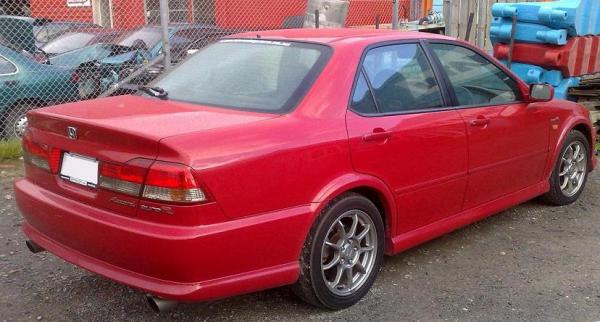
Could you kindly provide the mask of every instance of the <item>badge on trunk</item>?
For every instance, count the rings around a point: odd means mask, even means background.
[[[68,126],[67,130],[68,138],[74,140],[78,139],[77,138],[77,128]]]

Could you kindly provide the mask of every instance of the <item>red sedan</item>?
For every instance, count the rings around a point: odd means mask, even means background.
[[[32,252],[47,250],[68,261],[96,273],[150,293],[150,303],[161,310],[178,301],[207,300],[291,284],[298,295],[314,305],[337,309],[347,307],[361,299],[373,284],[385,254],[394,254],[540,195],[553,205],[567,205],[577,200],[596,161],[592,153],[595,136],[587,110],[574,103],[554,99],[550,85],[528,86],[494,59],[466,43],[438,35],[343,29],[269,31],[231,36],[203,49],[138,94],[55,106],[29,112],[29,127],[24,138],[26,178],[15,182],[17,203],[25,219],[23,228]]]

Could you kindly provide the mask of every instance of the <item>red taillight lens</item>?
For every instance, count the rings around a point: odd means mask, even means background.
[[[59,171],[62,152],[60,149],[37,143],[32,141],[30,137],[25,135],[22,142],[24,154],[24,160],[28,163],[51,172],[55,174]]]
[[[79,73],[75,72],[71,75],[70,81],[71,83],[76,84],[78,83],[80,79],[78,74]]]
[[[134,196],[139,196],[143,185],[147,170],[151,162],[150,160],[142,159],[135,159],[125,164],[119,164],[102,162],[100,166],[100,172],[99,185],[106,189]]]
[[[207,201],[208,199],[205,193],[200,187],[194,176],[191,168],[180,164],[157,161],[152,164],[149,170],[144,185],[143,197],[149,199],[172,202],[194,203]]]

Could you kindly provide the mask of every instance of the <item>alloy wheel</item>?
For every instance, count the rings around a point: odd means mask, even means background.
[[[567,197],[571,197],[578,193],[584,183],[587,170],[587,151],[581,142],[575,141],[569,145],[562,155],[561,160],[559,176],[559,181],[561,192]]]
[[[362,286],[371,274],[377,257],[377,233],[372,220],[368,214],[361,210],[351,210],[344,213],[335,220],[328,231],[322,247],[321,266],[322,276],[329,290],[339,296],[349,296]]]

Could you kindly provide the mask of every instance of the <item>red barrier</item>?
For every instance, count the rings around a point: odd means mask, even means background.
[[[584,37],[576,37],[570,38],[567,44],[563,46],[559,46],[540,44],[516,43],[514,47],[513,57],[513,61],[541,66],[547,69],[553,69],[560,70],[565,77],[578,76],[600,72],[600,36],[586,36]],[[499,59],[507,59],[509,50],[509,45],[497,43],[494,48],[494,56]]]

